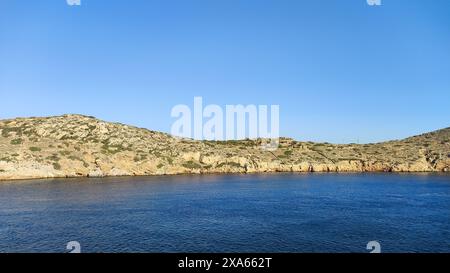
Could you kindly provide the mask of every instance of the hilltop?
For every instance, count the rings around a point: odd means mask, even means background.
[[[286,138],[280,138],[280,148],[272,152],[260,148],[264,140],[218,141],[199,141],[175,138],[167,134],[122,124],[102,121],[92,117],[77,115],[65,115],[53,117],[20,118],[0,121],[0,180],[63,177],[88,177],[179,174],[194,173],[246,173],[269,172],[444,172],[450,171],[450,128],[444,129],[405,139],[372,144],[345,144],[341,145],[325,143],[302,142]]]

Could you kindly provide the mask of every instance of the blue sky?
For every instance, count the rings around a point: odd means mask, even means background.
[[[163,0],[159,1],[147,0],[82,0],[81,7],[68,6],[65,0],[40,1],[2,0],[0,10],[0,119],[24,116],[43,116],[73,113],[92,115],[105,120],[122,122],[161,131],[169,132],[174,119],[170,117],[171,108],[177,104],[193,105],[193,96],[202,96],[205,104],[280,104],[281,135],[303,140],[338,142],[372,142],[403,137],[450,126],[450,0],[383,0],[380,7],[368,6],[365,0],[272,0]]]

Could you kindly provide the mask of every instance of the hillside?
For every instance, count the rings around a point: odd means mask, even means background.
[[[418,172],[431,172],[450,171],[450,128],[408,138],[403,140],[361,145],[354,144],[338,145],[323,143],[303,142],[282,138],[280,142],[280,148],[272,152],[261,149],[262,140],[248,140],[223,142],[182,140],[163,133],[156,132],[117,123],[110,123],[90,117],[78,115],[66,115],[55,117],[33,118],[20,118],[0,121],[0,180],[60,177],[91,177],[137,175],[155,175],[197,173],[244,173],[267,172]]]

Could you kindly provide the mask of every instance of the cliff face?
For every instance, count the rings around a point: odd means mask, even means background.
[[[42,118],[22,118],[0,121],[0,180],[61,177],[76,177],[87,176],[92,177],[130,175],[153,175],[195,173],[244,173],[267,172],[429,172],[450,172],[450,128],[445,129],[397,141],[360,145],[355,144],[337,145],[322,143],[300,142],[284,138],[280,139],[280,148],[274,151],[268,151],[261,149],[262,140],[248,140],[221,142],[182,140],[166,134],[116,123],[110,123],[79,115],[63,115],[65,116]]]

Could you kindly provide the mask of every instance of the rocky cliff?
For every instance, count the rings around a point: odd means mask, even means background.
[[[211,141],[197,141],[175,138],[166,134],[116,123],[110,123],[90,117],[78,115],[63,115],[65,116],[38,118],[20,118],[0,121],[0,180],[61,177],[87,177],[178,174],[193,173],[246,173],[269,172],[446,172],[450,171],[450,128],[445,129],[402,140],[360,145],[354,144],[339,145],[324,143],[303,142],[282,138],[278,149],[273,151],[261,149],[264,140],[250,140],[219,142]]]

